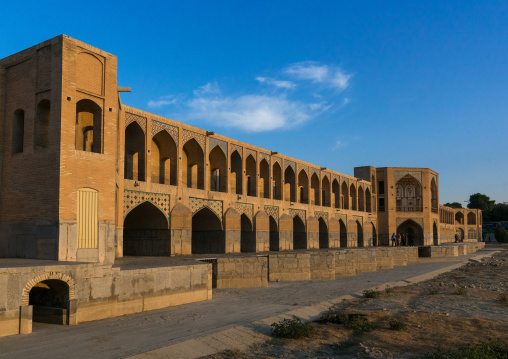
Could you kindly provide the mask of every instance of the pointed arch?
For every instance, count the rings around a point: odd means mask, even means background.
[[[269,245],[270,251],[279,251],[279,234],[278,225],[276,221],[271,214],[269,217]]]
[[[424,245],[423,228],[417,223],[411,219],[407,219],[407,220],[400,224],[397,228],[397,234],[405,234],[408,243],[412,243],[417,246],[421,246]]]
[[[298,249],[307,249],[307,237],[306,228],[304,222],[300,217],[299,215],[295,215],[293,218],[293,249],[297,250]]]
[[[349,192],[347,183],[344,181],[343,180],[341,187],[341,195],[342,209],[349,209]]]
[[[330,182],[327,175],[325,175],[322,180],[321,191],[321,198],[322,206],[330,207],[331,205],[330,186]]]
[[[272,198],[278,200],[282,200],[283,193],[282,190],[282,169],[279,163],[278,162],[274,162],[272,168],[273,183],[272,192],[273,190]]]
[[[300,203],[304,203],[304,204],[308,203],[309,198],[308,191],[309,187],[308,178],[306,171],[303,169],[299,171],[298,178],[298,202]]]
[[[471,212],[470,211],[467,215],[467,224],[470,225],[476,225],[476,217],[475,213]]]
[[[177,146],[172,136],[165,130],[161,130],[152,138],[151,145],[151,156],[152,160],[151,169],[151,178],[153,183],[156,183],[172,185],[177,185]]]
[[[243,167],[242,158],[238,151],[239,150],[234,150],[231,155],[231,164],[230,189],[231,193],[241,195],[243,192]]]
[[[192,254],[212,254],[225,253],[225,236],[221,221],[215,213],[207,207],[203,207],[192,216]]]
[[[318,205],[320,205],[320,181],[316,173],[313,173],[311,177],[311,204]]]
[[[246,215],[242,213],[241,216],[241,235],[240,252],[256,252],[256,243],[255,232],[253,229],[253,225],[251,220]]]
[[[363,230],[362,224],[357,220],[356,221],[356,225],[357,229],[356,234],[357,232],[357,247],[365,247],[365,243],[364,239]]]
[[[437,213],[438,207],[438,193],[436,179],[434,178],[432,178],[431,183],[431,207],[433,212]]]
[[[261,198],[270,198],[270,167],[267,160],[264,157],[260,162],[260,177],[259,190],[259,194]]]
[[[295,177],[295,173],[292,167],[288,165],[284,172],[284,200],[286,201],[295,202],[296,200],[295,186],[296,184]]]
[[[351,209],[355,211],[357,210],[357,193],[355,185],[352,183],[350,186],[350,191],[349,193],[350,195]]]
[[[342,219],[339,219],[340,235],[340,248],[347,248],[348,246],[348,239],[347,241],[348,236],[347,227],[345,223]]]
[[[373,212],[371,202],[371,194],[369,189],[368,187],[365,191],[365,198],[366,208],[366,212]]]
[[[329,247],[329,234],[328,227],[326,223],[323,218],[319,217],[318,219],[319,225],[319,248],[322,249],[328,249]]]
[[[461,212],[456,212],[455,215],[455,225],[464,225],[464,214]]]
[[[209,156],[210,180],[210,190],[218,192],[227,192],[227,160],[226,155],[223,151],[221,147],[217,145],[210,151]]]
[[[358,191],[358,210],[361,211],[365,211],[364,202],[365,204],[365,199],[364,195],[363,186],[359,186]]]
[[[125,171],[124,175],[126,180],[127,179],[138,181],[145,181],[145,134],[137,122],[131,122],[127,127],[125,131]]]
[[[103,132],[102,109],[98,104],[91,100],[87,99],[82,99],[76,103],[76,113],[75,136],[75,149],[89,152],[102,153],[103,143]]]
[[[247,191],[247,195],[250,196],[256,197],[257,195],[257,176],[256,161],[250,153],[247,157],[246,162],[246,171]]]
[[[182,180],[186,182],[186,187],[189,188],[204,189],[204,155],[202,147],[199,144],[194,138],[190,138],[183,146],[182,161]]]
[[[340,187],[336,178],[332,182],[332,204],[334,208],[341,208],[341,204]]]

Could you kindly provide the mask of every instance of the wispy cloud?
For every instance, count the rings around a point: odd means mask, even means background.
[[[340,69],[339,67],[319,64],[318,62],[312,61],[306,61],[304,62],[294,63],[285,68],[285,72],[289,75],[302,80],[307,80],[316,83],[322,84],[333,87],[340,90],[346,89],[349,85],[349,81],[352,75],[347,74]]]
[[[164,96],[157,100],[153,100],[148,102],[148,107],[152,108],[156,108],[164,106],[171,105],[175,104],[177,101],[175,97],[173,96]]]
[[[255,132],[268,131],[283,128],[289,128],[302,123],[306,121],[317,112],[322,110],[322,106],[317,107],[307,104],[295,101],[291,101],[283,96],[274,97],[262,95],[244,95],[246,96],[232,97],[198,98],[190,100],[188,104],[190,111],[188,115],[189,119],[197,119],[204,120],[227,127],[232,127],[251,132]]]
[[[215,82],[209,82],[195,90],[194,91],[194,95],[197,96],[201,96],[211,94],[216,94],[220,93],[220,89],[218,83],[214,81]]]
[[[294,82],[281,80],[276,80],[272,78],[268,77],[256,77],[256,80],[261,83],[264,83],[275,86],[275,87],[280,88],[291,89],[296,87],[296,85]]]
[[[334,150],[345,147],[346,146],[346,142],[345,142],[341,140],[337,140],[333,148]]]

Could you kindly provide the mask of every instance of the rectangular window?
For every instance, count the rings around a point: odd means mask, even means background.
[[[378,198],[378,211],[380,212],[384,212],[385,210],[385,199],[383,198]]]
[[[384,181],[378,181],[378,193],[379,195],[383,195],[385,194],[384,187]]]
[[[77,197],[77,213],[78,235],[78,248],[98,248],[98,192],[92,189],[86,188],[78,189]]]

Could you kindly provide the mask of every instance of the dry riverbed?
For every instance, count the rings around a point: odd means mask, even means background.
[[[227,351],[206,357],[207,359],[226,358],[331,358],[335,357],[352,358],[416,358],[433,351],[439,346],[444,350],[453,350],[483,341],[493,340],[508,346],[508,251],[505,247],[499,247],[502,251],[479,261],[471,260],[464,266],[426,281],[417,284],[396,288],[378,288],[379,296],[375,298],[358,298],[343,302],[330,309],[329,320],[320,320],[310,323],[315,330],[308,339],[272,339],[261,345],[252,347],[249,352]],[[357,334],[343,324],[348,315],[360,315],[373,325],[373,330]],[[390,322],[393,326],[406,327],[399,331],[390,329]]]

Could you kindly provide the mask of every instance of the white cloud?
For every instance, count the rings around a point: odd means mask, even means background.
[[[280,88],[290,89],[296,87],[296,84],[290,81],[276,80],[272,78],[266,77],[256,77],[256,80],[261,83],[264,83],[275,86],[275,87]]]
[[[194,93],[195,96],[201,96],[211,94],[216,94],[220,93],[220,89],[216,81],[212,82],[209,82],[195,90]]]
[[[338,140],[337,141],[334,146],[333,149],[337,149],[342,148],[346,146],[346,143],[344,141]]]
[[[148,103],[148,107],[153,108],[155,108],[174,104],[178,101],[172,96],[163,96],[165,97],[161,97],[161,100],[149,101]]]
[[[322,65],[313,61],[306,61],[289,65],[285,70],[287,74],[301,80],[307,80],[316,83],[324,84],[342,90],[346,89],[349,85],[349,80],[352,76],[345,73],[338,67],[334,67],[326,65]]]
[[[189,118],[199,120],[205,120],[226,127],[232,127],[251,132],[269,131],[281,128],[289,128],[306,121],[311,118],[315,111],[309,105],[298,102],[288,100],[283,96],[273,97],[261,95],[246,95],[238,97],[198,98],[192,99],[188,104],[190,109]]]

